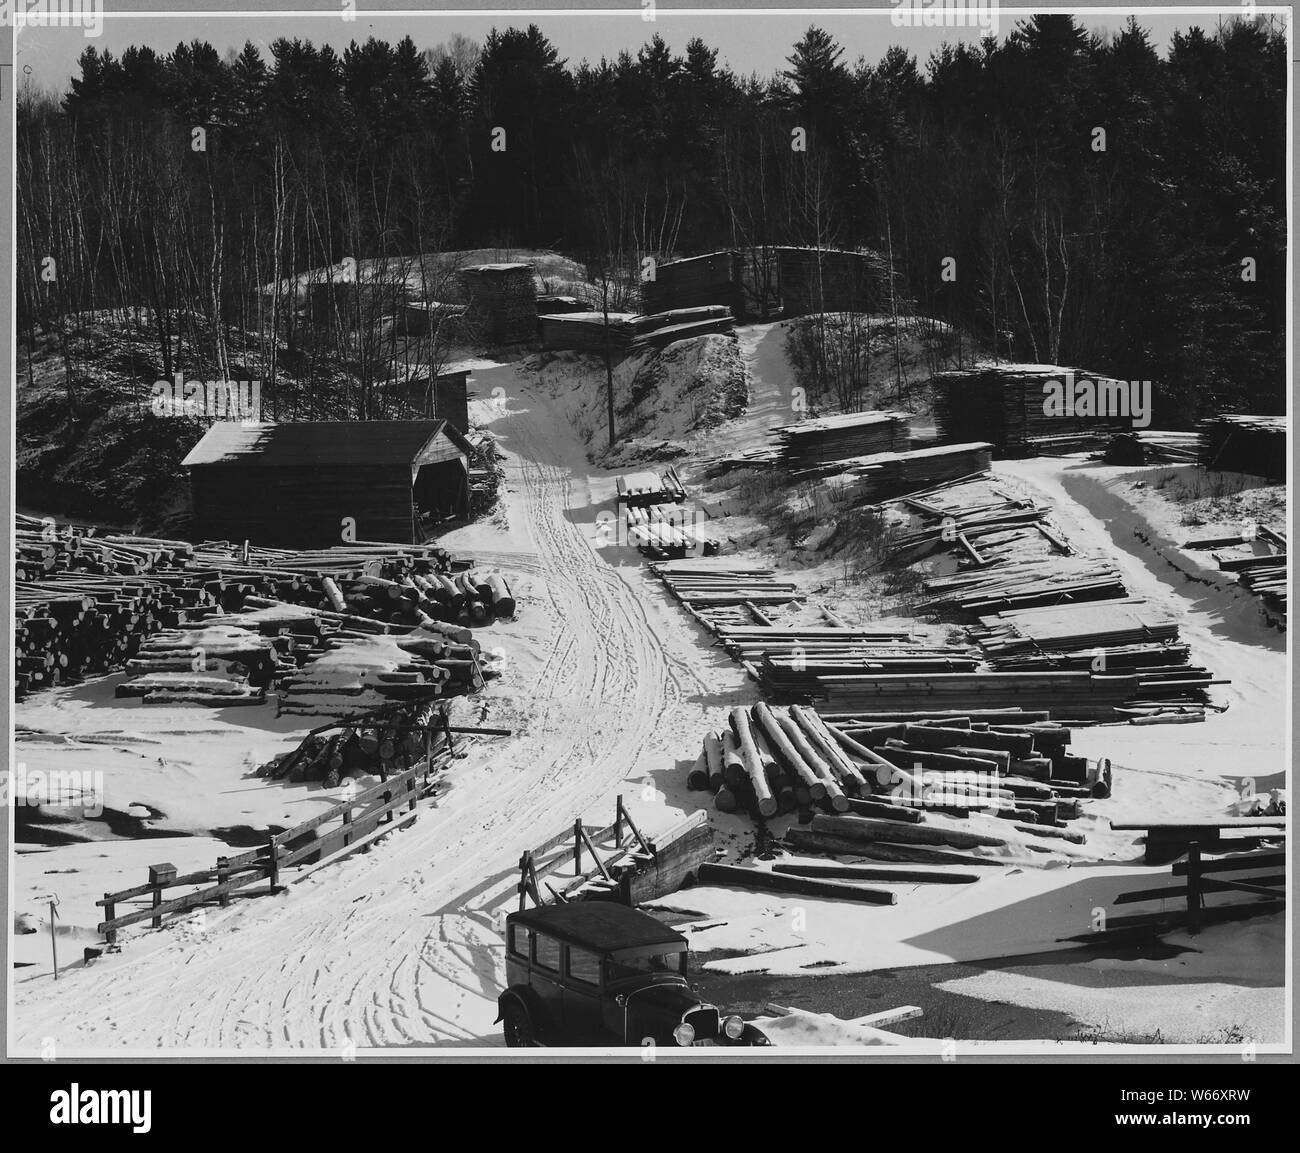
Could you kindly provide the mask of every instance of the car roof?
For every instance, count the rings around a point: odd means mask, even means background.
[[[610,901],[588,900],[542,906],[512,913],[509,917],[510,924],[521,923],[570,943],[580,944],[601,952],[660,945],[686,945],[685,936],[645,912]]]

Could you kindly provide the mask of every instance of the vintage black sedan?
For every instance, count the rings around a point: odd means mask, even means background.
[[[701,1001],[688,984],[686,974],[687,938],[647,913],[611,901],[590,900],[555,904],[514,912],[507,919],[507,989],[499,996],[499,1016],[507,1046],[637,1046],[651,1044],[676,1047],[769,1045],[765,1034],[735,1014],[723,1018],[717,1007]]]

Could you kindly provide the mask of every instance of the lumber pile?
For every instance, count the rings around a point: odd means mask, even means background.
[[[825,675],[817,678],[820,698],[829,712],[899,709],[921,697],[932,707],[950,710],[1001,708],[1047,709],[1068,720],[1097,722],[1117,719],[1117,710],[1139,697],[1140,681],[1135,674],[1100,675],[1087,672],[1039,672],[1017,673],[974,672],[970,673],[941,673],[919,676],[908,674],[879,674]]]
[[[1073,397],[1076,383],[1087,381],[1095,385],[1098,392],[1117,394],[1123,388],[1127,406],[1127,389],[1124,383],[1066,367],[1043,365],[990,365],[977,368],[939,372],[931,378],[936,426],[941,441],[977,439],[990,442],[1001,454],[1013,457],[1069,452],[1104,445],[1113,434],[1132,429],[1131,415],[1096,414],[1079,405],[1068,415],[1049,415],[1045,403],[1052,385],[1064,386],[1067,397]]]
[[[1118,569],[1100,558],[1062,557],[1007,562],[988,568],[983,567],[925,581],[926,598],[918,605],[924,611],[955,611],[983,613],[1038,606],[1108,600],[1125,596],[1127,592]]]
[[[699,755],[686,776],[688,788],[711,792],[718,812],[745,813],[758,822],[797,812],[804,829],[790,829],[786,842],[805,851],[862,852],[859,842],[886,845],[881,859],[941,862],[947,849],[1002,848],[1002,838],[934,822],[932,816],[963,819],[974,813],[997,817],[1041,840],[1084,841],[1083,835],[1068,830],[1068,822],[1079,818],[1086,798],[1109,796],[1112,785],[1109,761],[1093,762],[1070,753],[1071,730],[1039,713],[1010,711],[985,715],[921,714],[912,719],[854,719],[803,706],[733,706],[722,730],[705,734]]]
[[[537,319],[542,348],[548,351],[570,350],[603,354],[608,343],[611,352],[620,359],[626,357],[631,350],[635,334],[632,314],[610,312],[607,327],[604,313],[599,311],[576,311],[563,313],[539,315]]]
[[[664,584],[672,596],[691,611],[713,607],[785,604],[802,599],[794,582],[775,580],[774,569],[730,568],[677,561],[650,565],[651,570]]]
[[[449,738],[445,715],[436,703],[419,701],[352,714],[341,722],[328,722],[309,733],[298,747],[267,762],[256,771],[258,776],[290,782],[319,781],[326,787],[333,788],[346,779],[370,775],[385,778],[418,764],[422,758],[447,747]]]
[[[1120,465],[1140,465],[1150,463],[1192,463],[1197,460],[1200,446],[1200,435],[1194,432],[1181,432],[1161,430],[1133,430],[1112,436],[1101,456],[1106,463]]]
[[[1221,570],[1235,573],[1239,583],[1261,598],[1263,613],[1270,622],[1282,628],[1286,628],[1288,576],[1287,543],[1285,532],[1260,525],[1251,537],[1234,534],[1220,537],[1189,541],[1183,547],[1189,549],[1213,549],[1212,555]]]
[[[643,472],[616,477],[616,504],[621,504],[629,508],[678,502],[686,500],[686,491],[675,469],[670,465],[664,473]]]
[[[734,318],[730,307],[720,304],[707,304],[634,317],[631,323],[634,335],[634,348],[661,348],[677,340],[712,334],[729,334],[734,332]]]
[[[991,464],[991,446],[984,441],[963,444],[877,454],[845,462],[845,470],[855,478],[854,489],[859,500],[873,502],[920,490],[928,490],[935,485],[987,472]]]
[[[464,269],[460,274],[468,305],[466,318],[476,336],[488,344],[505,344],[531,342],[536,338],[537,320],[536,289],[532,266],[524,263],[502,263],[481,265]]]
[[[793,471],[808,470],[828,463],[884,453],[901,453],[908,450],[910,442],[909,416],[905,412],[871,411],[836,415],[802,421],[774,429],[771,434],[777,442],[783,463]]]
[[[743,298],[741,258],[739,253],[727,250],[659,264],[655,268],[653,277],[641,283],[643,312],[648,315],[709,305],[726,305],[737,317],[743,314]]]
[[[1288,419],[1286,417],[1220,414],[1202,422],[1199,427],[1200,439],[1199,463],[1208,469],[1241,472],[1280,482],[1286,477]]]
[[[642,553],[657,560],[680,558],[690,555],[711,556],[719,552],[719,542],[708,534],[698,519],[699,514],[693,510],[656,504],[652,505],[634,505],[626,508],[627,540]]]

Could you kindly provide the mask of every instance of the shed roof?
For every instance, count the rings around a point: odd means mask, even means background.
[[[588,900],[536,907],[512,914],[510,920],[515,923],[522,923],[568,942],[583,945],[600,952],[660,945],[683,945],[687,942],[683,934],[644,912],[612,901]]]
[[[468,457],[474,450],[461,433],[443,419],[396,421],[345,421],[286,423],[221,421],[214,423],[181,463],[187,467],[210,465],[254,467],[283,467],[320,465],[408,465],[415,461],[432,441],[447,438],[459,453]]]

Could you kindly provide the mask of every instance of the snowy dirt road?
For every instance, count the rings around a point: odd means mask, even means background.
[[[120,954],[64,973],[55,990],[48,973],[22,969],[15,974],[11,1051],[114,1052],[162,1047],[192,1050],[330,1049],[500,1043],[494,1020],[502,972],[501,917],[510,906],[519,854],[581,815],[603,818],[620,791],[649,827],[677,815],[654,783],[676,793],[676,762],[703,727],[705,714],[745,693],[739,669],[703,654],[692,624],[649,583],[634,553],[618,546],[594,547],[598,512],[611,508],[612,479],[590,474],[582,449],[555,400],[524,388],[510,365],[476,374],[494,392],[488,423],[506,452],[508,529],[475,524],[445,542],[498,565],[527,590],[519,624],[483,637],[506,654],[507,672],[464,717],[513,727],[514,737],[479,744],[453,770],[448,795],[370,852],[321,871],[277,897],[262,897],[159,932],[133,933]]]

